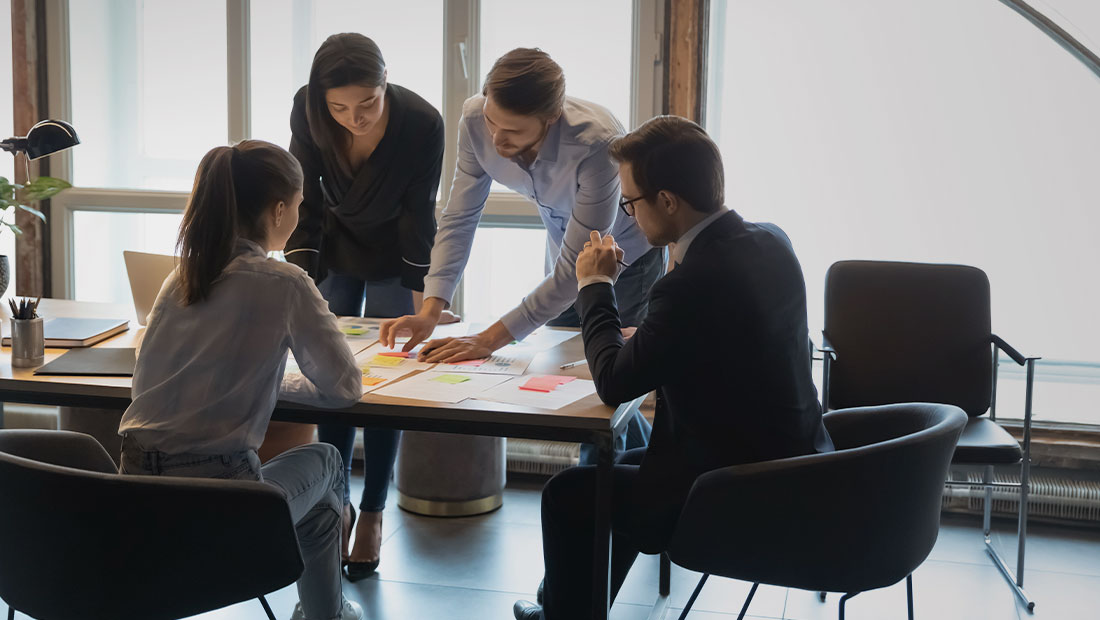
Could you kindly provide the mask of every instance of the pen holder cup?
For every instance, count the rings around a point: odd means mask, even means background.
[[[41,366],[44,362],[44,331],[42,318],[28,319],[19,319],[11,318],[12,357],[11,362],[13,367],[34,367]]]

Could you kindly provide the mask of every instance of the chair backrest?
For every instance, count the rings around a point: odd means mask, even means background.
[[[835,452],[729,467],[706,473],[696,480],[676,527],[668,553],[673,561],[688,569],[733,578],[803,589],[854,592],[892,585],[912,572],[929,555],[938,534],[942,489],[953,452],[968,418],[957,406],[918,403],[843,410],[826,414],[823,419],[837,448]]]
[[[825,334],[837,355],[830,367],[828,408],[844,408],[906,402],[935,402],[956,405],[972,416],[980,416],[989,409],[992,395],[992,361],[989,280],[982,270],[968,266],[869,261],[844,261],[833,264],[827,272],[825,287]]]
[[[290,511],[283,496],[275,488],[256,482],[118,475],[109,457],[90,436],[62,431],[0,431],[0,597],[16,609],[41,620],[68,618],[180,618],[252,598],[294,583],[303,568]]]

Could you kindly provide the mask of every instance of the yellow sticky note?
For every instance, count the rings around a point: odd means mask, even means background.
[[[380,377],[373,376],[367,375],[363,375],[362,380],[363,385],[370,387],[377,385],[385,381],[385,379]]]
[[[469,378],[461,375],[450,374],[446,374],[432,379],[432,381],[453,384],[459,384],[470,380]]]
[[[377,355],[367,363],[368,366],[383,367],[396,367],[401,365],[406,360],[403,358]]]

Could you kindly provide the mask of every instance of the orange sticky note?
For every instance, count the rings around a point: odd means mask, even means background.
[[[364,386],[372,387],[381,383],[385,381],[383,378],[374,376],[364,375],[362,378],[362,382]]]
[[[559,386],[574,380],[576,377],[566,376],[547,375],[549,376],[541,376],[533,377],[521,386],[520,389],[532,391],[547,392],[553,391]]]

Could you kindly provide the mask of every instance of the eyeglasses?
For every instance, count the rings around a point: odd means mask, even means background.
[[[641,200],[645,199],[645,196],[640,196],[629,200],[626,196],[620,196],[619,205],[623,212],[629,217],[633,217],[635,213],[634,203]]]

